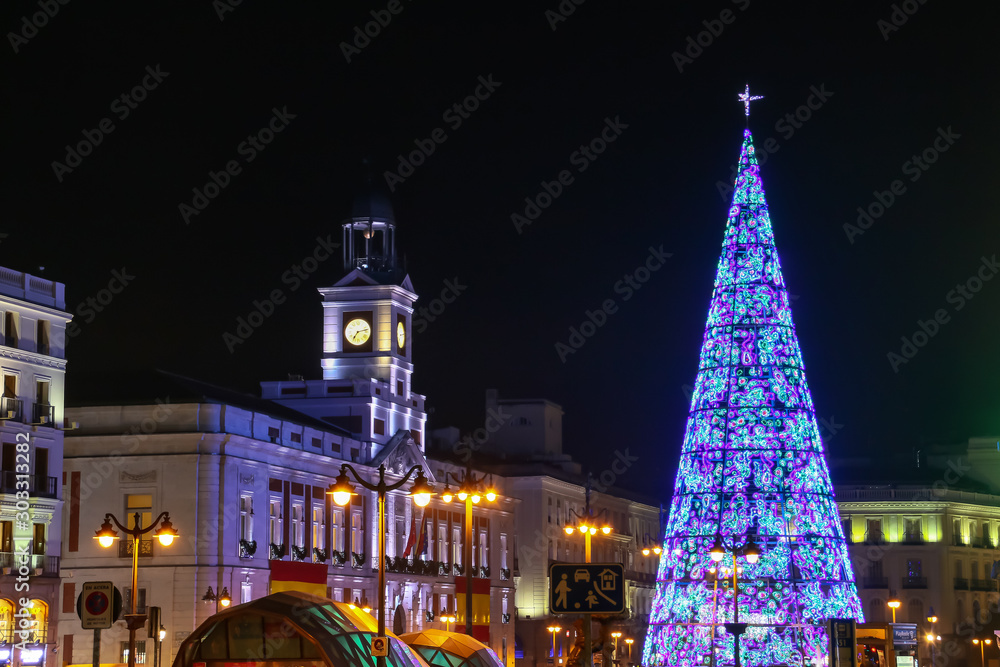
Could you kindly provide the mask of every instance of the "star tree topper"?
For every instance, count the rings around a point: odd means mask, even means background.
[[[745,116],[749,117],[750,109],[750,102],[756,100],[763,99],[764,96],[751,96],[749,92],[749,85],[747,84],[744,92],[738,95],[738,99],[744,103],[745,107]]]

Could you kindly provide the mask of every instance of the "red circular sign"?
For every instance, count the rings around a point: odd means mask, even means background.
[[[99,591],[95,591],[88,595],[85,601],[85,605],[87,612],[93,615],[101,615],[109,608],[109,597],[104,593]]]

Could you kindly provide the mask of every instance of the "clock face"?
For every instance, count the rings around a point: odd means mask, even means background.
[[[345,328],[345,336],[348,342],[356,346],[362,345],[370,339],[371,329],[369,323],[362,319],[358,318],[349,321]]]
[[[396,331],[398,347],[401,349],[405,347],[406,335],[405,327],[404,323],[401,321],[397,323],[397,329]]]

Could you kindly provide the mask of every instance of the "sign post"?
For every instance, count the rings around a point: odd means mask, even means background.
[[[99,667],[100,661],[100,646],[101,630],[111,628],[114,621],[121,613],[122,607],[122,596],[110,581],[88,582],[83,584],[82,590],[76,601],[76,610],[83,629],[94,629],[94,640],[92,657],[93,667]]]
[[[829,619],[829,633],[831,645],[830,650],[830,667],[858,667],[856,644],[856,621],[852,619]]]

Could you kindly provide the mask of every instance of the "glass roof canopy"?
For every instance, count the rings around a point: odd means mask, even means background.
[[[375,618],[347,604],[296,591],[288,591],[274,594],[222,611],[208,619],[184,641],[172,667],[221,667],[225,663],[280,663],[284,661],[295,661],[296,666],[321,667],[376,667],[376,659],[371,654],[371,638],[377,635],[377,623]],[[390,649],[386,662],[388,667],[428,667],[427,663],[391,633],[387,632]]]
[[[433,667],[503,667],[502,663],[491,648],[467,635],[433,629],[427,629],[422,631],[400,635],[400,639],[410,646]]]

